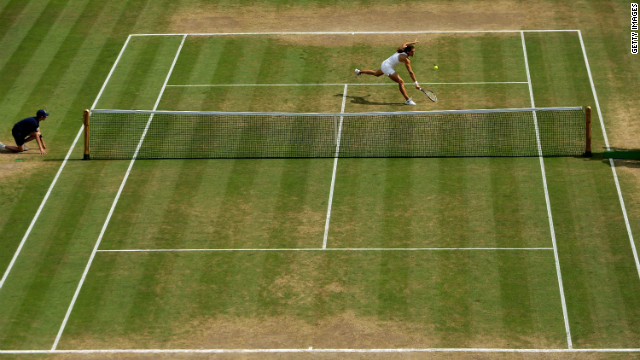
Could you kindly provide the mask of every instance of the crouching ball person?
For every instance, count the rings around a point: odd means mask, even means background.
[[[388,76],[392,80],[399,84],[399,89],[405,100],[405,105],[416,105],[416,104],[411,97],[409,97],[404,86],[404,81],[394,69],[399,63],[404,63],[411,78],[414,82],[416,89],[420,89],[420,86],[411,67],[410,57],[414,56],[415,52],[415,47],[413,46],[419,42],[416,39],[416,41],[404,43],[401,47],[397,49],[397,52],[384,61],[383,61],[379,70],[363,70],[355,69],[356,76],[363,74],[372,75],[378,77],[384,74]]]
[[[46,146],[43,139],[42,134],[40,131],[40,122],[44,121],[49,115],[45,110],[38,110],[35,117],[26,118],[16,123],[12,130],[12,134],[15,140],[16,146],[11,146],[0,143],[0,150],[7,150],[13,152],[23,152],[27,150],[25,144],[33,140],[36,140],[41,154],[46,155]]]

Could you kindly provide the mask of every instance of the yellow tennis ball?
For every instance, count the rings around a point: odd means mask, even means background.
[[[434,70],[438,70],[438,65],[435,65],[434,68]]]

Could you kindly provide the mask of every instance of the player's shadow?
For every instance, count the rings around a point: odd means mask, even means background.
[[[347,96],[345,97],[351,99],[350,103],[362,105],[385,106],[402,106],[405,104],[401,102],[397,103],[384,102],[374,101],[372,101],[365,98],[370,96],[371,95],[367,95],[363,96]],[[343,97],[345,95],[341,94],[336,94],[335,96],[339,97]]]

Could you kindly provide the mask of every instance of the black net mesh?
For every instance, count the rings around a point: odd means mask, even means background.
[[[584,153],[586,144],[585,117],[582,108],[543,108],[539,109],[517,109],[384,113],[308,114],[282,113],[231,113],[94,110],[91,115],[90,128],[90,155],[92,159],[131,159],[135,155],[137,159],[212,158],[289,158],[376,157],[500,157],[551,156],[579,156]]]

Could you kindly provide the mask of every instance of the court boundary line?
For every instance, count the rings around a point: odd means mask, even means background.
[[[85,127],[81,126],[65,157],[49,187],[21,241],[16,249],[12,258],[0,281],[0,290],[2,289],[15,263],[31,233],[55,186],[73,151],[83,132],[84,128]],[[121,49],[112,67],[99,92],[99,93],[92,106],[94,108],[103,92],[122,56],[131,38],[130,34]]]
[[[553,248],[557,279],[559,288],[559,293],[561,300],[561,304],[567,343],[569,349],[573,348],[572,338],[565,297],[564,288],[559,257],[557,249],[557,244],[549,193],[547,183],[545,166],[541,146],[538,124],[536,112],[534,110],[533,116],[535,127],[539,158],[541,172],[548,218],[549,227]],[[526,44],[524,32],[520,32],[527,76],[531,105],[535,109],[534,93],[533,91]]]
[[[27,354],[142,354],[248,354],[271,353],[543,353],[640,353],[640,348],[594,348],[572,349],[546,348],[537,349],[533,348],[516,349],[502,348],[315,348],[311,346],[307,348],[276,348],[254,349],[241,349],[235,348],[223,349],[99,349],[57,350],[0,350],[0,354],[16,355]]]
[[[609,162],[617,192],[620,205],[632,252],[639,279],[640,277],[640,261],[629,220],[616,169],[614,159],[610,158]],[[606,150],[610,150],[610,147],[604,121],[601,110],[588,58],[586,51],[586,47],[584,43],[581,31],[579,29],[578,35],[589,80],[591,89],[600,123],[603,137],[605,142]]]
[[[1,290],[20,253],[38,219],[40,214],[46,203],[70,157],[75,147],[83,132],[84,128],[85,127],[81,126],[65,157],[37,211],[28,229],[15,252],[13,257],[0,282],[0,288]],[[124,43],[101,88],[92,106],[94,109],[117,66],[118,65],[131,38],[130,34]],[[58,337],[57,337],[52,348],[54,350],[59,339]],[[66,323],[66,318],[63,323]]]
[[[51,350],[56,350],[72,311],[88,274],[94,258],[100,245],[120,197],[132,170],[134,164],[139,150],[145,137],[147,131],[153,118],[151,114],[136,150],[120,185],[96,242],[89,258],[66,313],[52,346]],[[185,34],[182,39],[162,87],[154,105],[154,110],[158,107],[167,84],[172,74],[187,37]]]
[[[192,36],[239,36],[262,35],[391,35],[414,34],[460,34],[503,33],[515,33],[517,34],[522,32],[529,33],[567,32],[578,32],[581,30],[575,29],[532,29],[530,30],[419,30],[397,31],[346,31],[306,32],[302,31],[280,32],[232,32],[210,33],[145,33],[129,34],[136,37],[155,36],[181,36],[185,35]]]
[[[343,83],[309,83],[305,84],[170,84],[166,87],[292,87],[333,86],[337,87],[346,85]],[[515,85],[520,84],[524,85],[528,82],[516,81],[497,81],[495,82],[426,82],[421,84],[426,85]],[[347,83],[348,86],[397,86],[397,84],[385,82],[386,83]]]
[[[339,119],[339,123],[336,141],[336,148],[333,167],[332,176],[330,187],[329,197],[327,209],[327,213],[323,238],[323,249],[327,248],[328,237],[330,224],[332,205],[337,171],[339,148],[340,150],[340,142],[344,117],[348,88],[348,84],[344,84],[343,94],[341,108],[341,115]]]
[[[325,251],[329,252],[334,251],[373,251],[424,251],[426,252],[431,251],[435,252],[440,251],[549,251],[554,249],[550,247],[505,248],[491,247],[480,247],[458,248],[437,247],[389,248],[357,248],[353,247],[347,248],[331,248],[323,247],[321,248],[228,248],[193,248],[153,249],[100,249],[96,252],[109,253],[136,253],[159,252],[295,252],[318,251]]]

